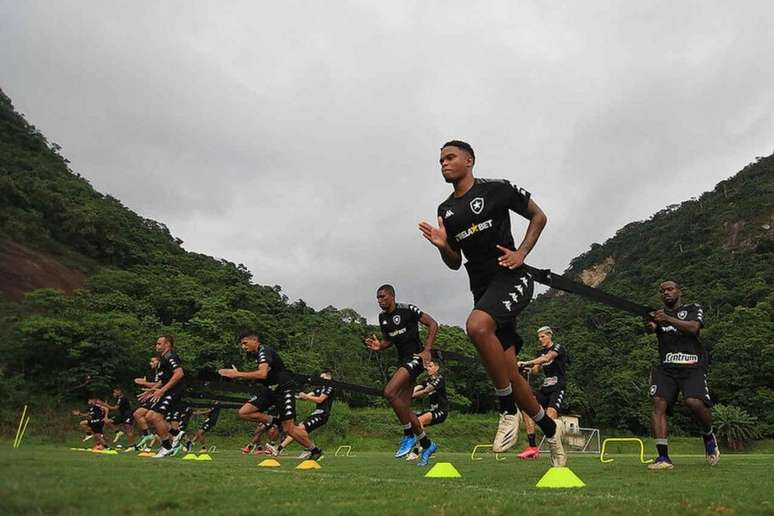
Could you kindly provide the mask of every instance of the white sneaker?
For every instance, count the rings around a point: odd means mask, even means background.
[[[185,433],[184,431],[180,431],[177,435],[173,437],[172,442],[172,447],[174,448],[178,446],[182,438]]]
[[[116,433],[114,439],[113,438],[113,443],[115,443],[124,435],[124,431],[120,431]]]
[[[83,438],[82,442],[85,442],[93,438],[93,434],[88,434]]]
[[[176,449],[172,448],[168,449],[163,446],[161,446],[161,447],[153,457],[154,458],[163,458],[174,455]]]
[[[495,453],[503,453],[512,447],[516,442],[518,435],[518,430],[520,417],[520,413],[512,414],[514,415],[502,413],[500,417],[492,451]]]
[[[413,450],[406,456],[406,461],[411,461],[415,460],[419,458],[419,454],[415,453]]]
[[[305,450],[296,458],[301,459],[307,459],[310,457],[311,453],[309,450]]]
[[[274,445],[266,443],[265,448],[265,452],[263,452],[267,455],[273,456],[275,457],[279,455],[279,453],[277,449]]]
[[[549,445],[550,453],[550,458],[552,467],[563,467],[566,465],[567,457],[562,442],[562,436],[564,432],[564,424],[560,419],[555,420],[556,426],[556,432],[554,436],[546,439]]]

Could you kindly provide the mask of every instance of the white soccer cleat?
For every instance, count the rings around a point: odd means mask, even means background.
[[[173,448],[167,449],[163,445],[153,457],[154,458],[165,458],[174,455],[175,451],[175,449]]]
[[[500,417],[492,451],[495,453],[503,453],[512,447],[516,442],[518,435],[518,430],[520,417],[520,413],[514,414],[508,414],[502,413]]]
[[[172,442],[172,447],[174,448],[178,446],[182,438],[185,433],[184,431],[179,431],[177,435],[173,437]]]
[[[567,457],[562,442],[562,436],[564,432],[564,424],[560,419],[555,420],[556,426],[556,432],[554,436],[546,439],[549,445],[550,453],[550,459],[552,467],[563,467],[566,465]]]
[[[305,450],[296,458],[301,459],[307,459],[310,457],[311,453],[311,451],[309,450]]]
[[[416,460],[419,458],[419,454],[412,450],[406,457],[406,461],[411,461]]]
[[[82,442],[85,442],[93,438],[93,434],[88,434],[83,438]]]
[[[120,431],[116,433],[114,439],[113,438],[113,443],[115,443],[124,435],[124,431]]]
[[[263,452],[267,455],[273,456],[275,457],[279,455],[279,452],[275,446],[267,443],[265,446],[265,451]]]

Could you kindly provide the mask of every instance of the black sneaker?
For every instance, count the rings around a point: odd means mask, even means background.
[[[310,451],[309,460],[312,460],[317,461],[321,459],[323,455],[323,451],[319,448],[316,448]]]

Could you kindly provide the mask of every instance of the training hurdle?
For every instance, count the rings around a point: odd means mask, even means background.
[[[488,449],[492,450],[493,446],[492,444],[479,444],[474,446],[470,458],[471,461],[480,461],[485,459],[482,457],[477,457],[476,454],[479,449]],[[501,457],[499,453],[494,453],[495,458],[498,462],[506,460],[506,457]]]
[[[20,419],[19,424],[15,438],[13,444],[13,448],[15,449],[19,447],[26,432],[27,426],[31,417],[27,415],[27,410],[29,406],[25,405]],[[24,419],[26,415],[26,420]]]
[[[354,457],[355,455],[351,453],[352,447],[351,445],[341,445],[343,446],[339,446],[335,452],[334,456],[336,457],[341,456],[350,457]]]
[[[639,456],[641,464],[647,464],[653,462],[653,459],[644,460],[644,445],[641,439],[637,438],[606,438],[602,443],[600,454],[600,461],[603,463],[609,463],[614,461],[615,459],[611,458],[607,459],[604,457],[606,446],[609,442],[634,442],[639,443],[640,451],[640,456]]]

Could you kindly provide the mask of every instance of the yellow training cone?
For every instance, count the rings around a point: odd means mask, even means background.
[[[260,467],[279,467],[282,465],[277,460],[273,459],[266,459],[257,465]]]
[[[576,488],[585,487],[586,485],[578,476],[567,467],[551,467],[535,486],[539,488]]]
[[[155,455],[151,452],[142,452],[138,454],[138,457],[152,457]]]
[[[198,460],[197,457],[197,455],[193,453],[188,453],[181,459],[184,460]]]
[[[455,467],[451,463],[445,462],[441,462],[434,465],[427,473],[424,477],[435,478],[459,478],[462,476]]]
[[[196,460],[201,461],[211,461],[213,460],[211,456],[209,454],[205,453],[201,454],[200,454]]]
[[[302,462],[297,466],[296,465],[296,469],[306,470],[307,469],[318,469],[322,467],[315,461],[313,460],[306,460]]]

